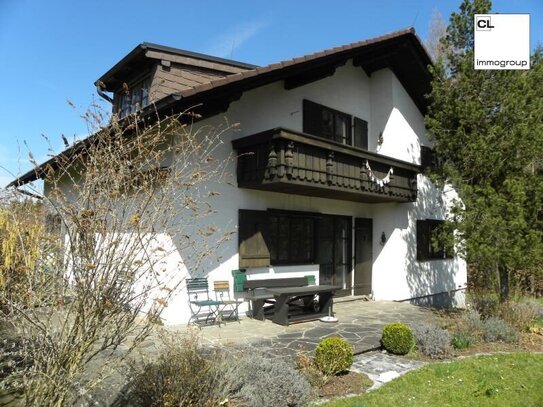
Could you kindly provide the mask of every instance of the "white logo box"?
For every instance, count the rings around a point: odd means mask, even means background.
[[[474,17],[474,69],[483,70],[495,69],[499,70],[522,69],[530,69],[530,14],[476,14]]]

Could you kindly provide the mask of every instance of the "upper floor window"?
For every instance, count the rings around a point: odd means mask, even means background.
[[[117,113],[121,118],[133,113],[149,104],[149,97],[150,79],[147,78],[130,86],[126,86],[118,92]]]
[[[432,148],[424,146],[421,146],[420,149],[421,162],[421,166],[424,170],[428,169],[431,171],[435,171],[437,168],[437,162],[435,154],[435,152]]]
[[[307,100],[303,100],[303,132],[328,139],[336,142],[357,147],[364,149],[368,149],[368,125],[367,121]]]

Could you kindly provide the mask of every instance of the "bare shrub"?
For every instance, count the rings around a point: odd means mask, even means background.
[[[27,263],[26,297],[11,296],[5,291],[0,292],[4,312],[2,316],[13,335],[22,339],[24,356],[32,362],[30,366],[11,375],[23,389],[26,405],[73,405],[81,400],[92,402],[92,392],[122,360],[148,336],[171,297],[178,292],[187,269],[194,274],[201,271],[200,266],[229,235],[231,231],[222,231],[213,226],[213,199],[218,195],[210,186],[223,180],[228,159],[215,160],[214,154],[222,143],[220,135],[230,128],[193,127],[191,115],[183,114],[145,123],[134,115],[120,122],[114,119],[104,127],[94,121],[102,119],[99,112],[91,111],[86,114],[94,134],[86,140],[78,143],[37,171],[45,177],[46,195],[41,205],[59,224],[54,241],[40,239],[34,263]],[[34,246],[18,245],[20,259],[33,258],[30,252]],[[28,226],[17,226],[13,233],[23,242]],[[92,372],[88,368],[99,355],[102,362]],[[175,267],[165,267],[175,253],[178,260]],[[42,217],[36,216],[37,228],[45,231]],[[58,248],[62,249],[61,256],[51,258]],[[45,288],[44,281],[56,283]],[[24,225],[15,218],[14,225]]]
[[[306,378],[313,388],[319,388],[323,386],[327,381],[328,377],[323,374],[317,367],[314,362],[313,358],[304,353],[301,352],[296,355],[296,367]]]
[[[484,331],[484,325],[480,314],[475,310],[471,309],[462,313],[459,318],[456,319],[456,327],[455,331],[470,339],[474,343],[482,340],[483,335]]]
[[[527,331],[536,317],[537,317],[543,308],[541,305],[535,302],[516,302],[510,301],[500,305],[499,313],[500,317],[510,325],[521,331]]]
[[[45,217],[44,207],[41,203],[30,199],[19,200],[14,198],[11,194],[4,193],[0,198],[0,310],[7,312],[9,303],[15,301],[23,306],[35,305],[36,298],[35,291],[39,292],[42,296],[42,300],[47,301],[49,292],[46,288],[54,282],[46,275],[37,268],[37,264],[40,260],[40,249],[47,247],[50,259],[58,255],[58,250],[55,250],[55,236],[51,234],[45,223],[37,220]]]
[[[196,336],[191,335],[178,339],[172,335],[162,337],[163,350],[156,361],[140,363],[131,362],[130,375],[132,379],[128,386],[125,399],[122,404],[146,407],[173,406],[218,406],[223,400],[222,389],[223,385],[222,374],[221,356],[219,352],[206,353],[200,345]]]
[[[498,315],[499,311],[499,305],[500,305],[498,297],[493,293],[487,293],[471,291],[467,298],[469,306],[480,314],[483,319],[485,319],[489,317]]]

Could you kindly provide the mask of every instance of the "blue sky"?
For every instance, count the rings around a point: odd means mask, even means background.
[[[0,105],[0,168],[0,188],[13,178],[11,174],[19,174],[31,168],[27,158],[29,148],[39,162],[47,159],[49,146],[55,154],[62,150],[61,133],[71,140],[89,133],[81,116],[92,103],[100,100],[93,86],[94,81],[138,44],[145,41],[263,65],[344,44],[377,36],[413,25],[421,39],[426,39],[431,13],[437,9],[447,22],[451,12],[457,10],[460,0],[419,0],[339,1],[303,0],[245,1],[127,0],[47,0],[0,0],[0,75],[2,82]],[[543,43],[543,2],[539,0],[495,0],[493,10],[502,13],[531,13],[531,44]],[[75,108],[66,103],[68,99],[75,103]],[[48,143],[42,135],[48,136]]]

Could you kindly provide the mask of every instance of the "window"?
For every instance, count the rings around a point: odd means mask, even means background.
[[[272,265],[281,264],[306,264],[314,262],[315,230],[315,218],[311,216],[306,216],[295,213],[270,213],[269,217],[270,225],[270,259]]]
[[[261,267],[273,265],[311,264],[315,262],[316,252],[316,223],[319,215],[301,212],[281,211],[271,210],[267,211],[239,210],[239,246],[240,268]]]
[[[139,82],[137,82],[131,86],[127,86],[118,93],[117,112],[121,118],[133,113],[149,104],[149,97],[150,79],[147,78]]]
[[[368,125],[367,121],[307,100],[303,100],[303,132],[344,144],[366,149],[368,148]]]
[[[437,167],[437,163],[435,153],[433,149],[429,147],[423,146],[420,147],[421,165],[423,171],[427,169],[434,171]]]
[[[417,220],[417,260],[421,261],[453,258],[453,252],[452,247],[449,247],[451,239],[450,233],[445,226],[445,221],[441,220]]]

